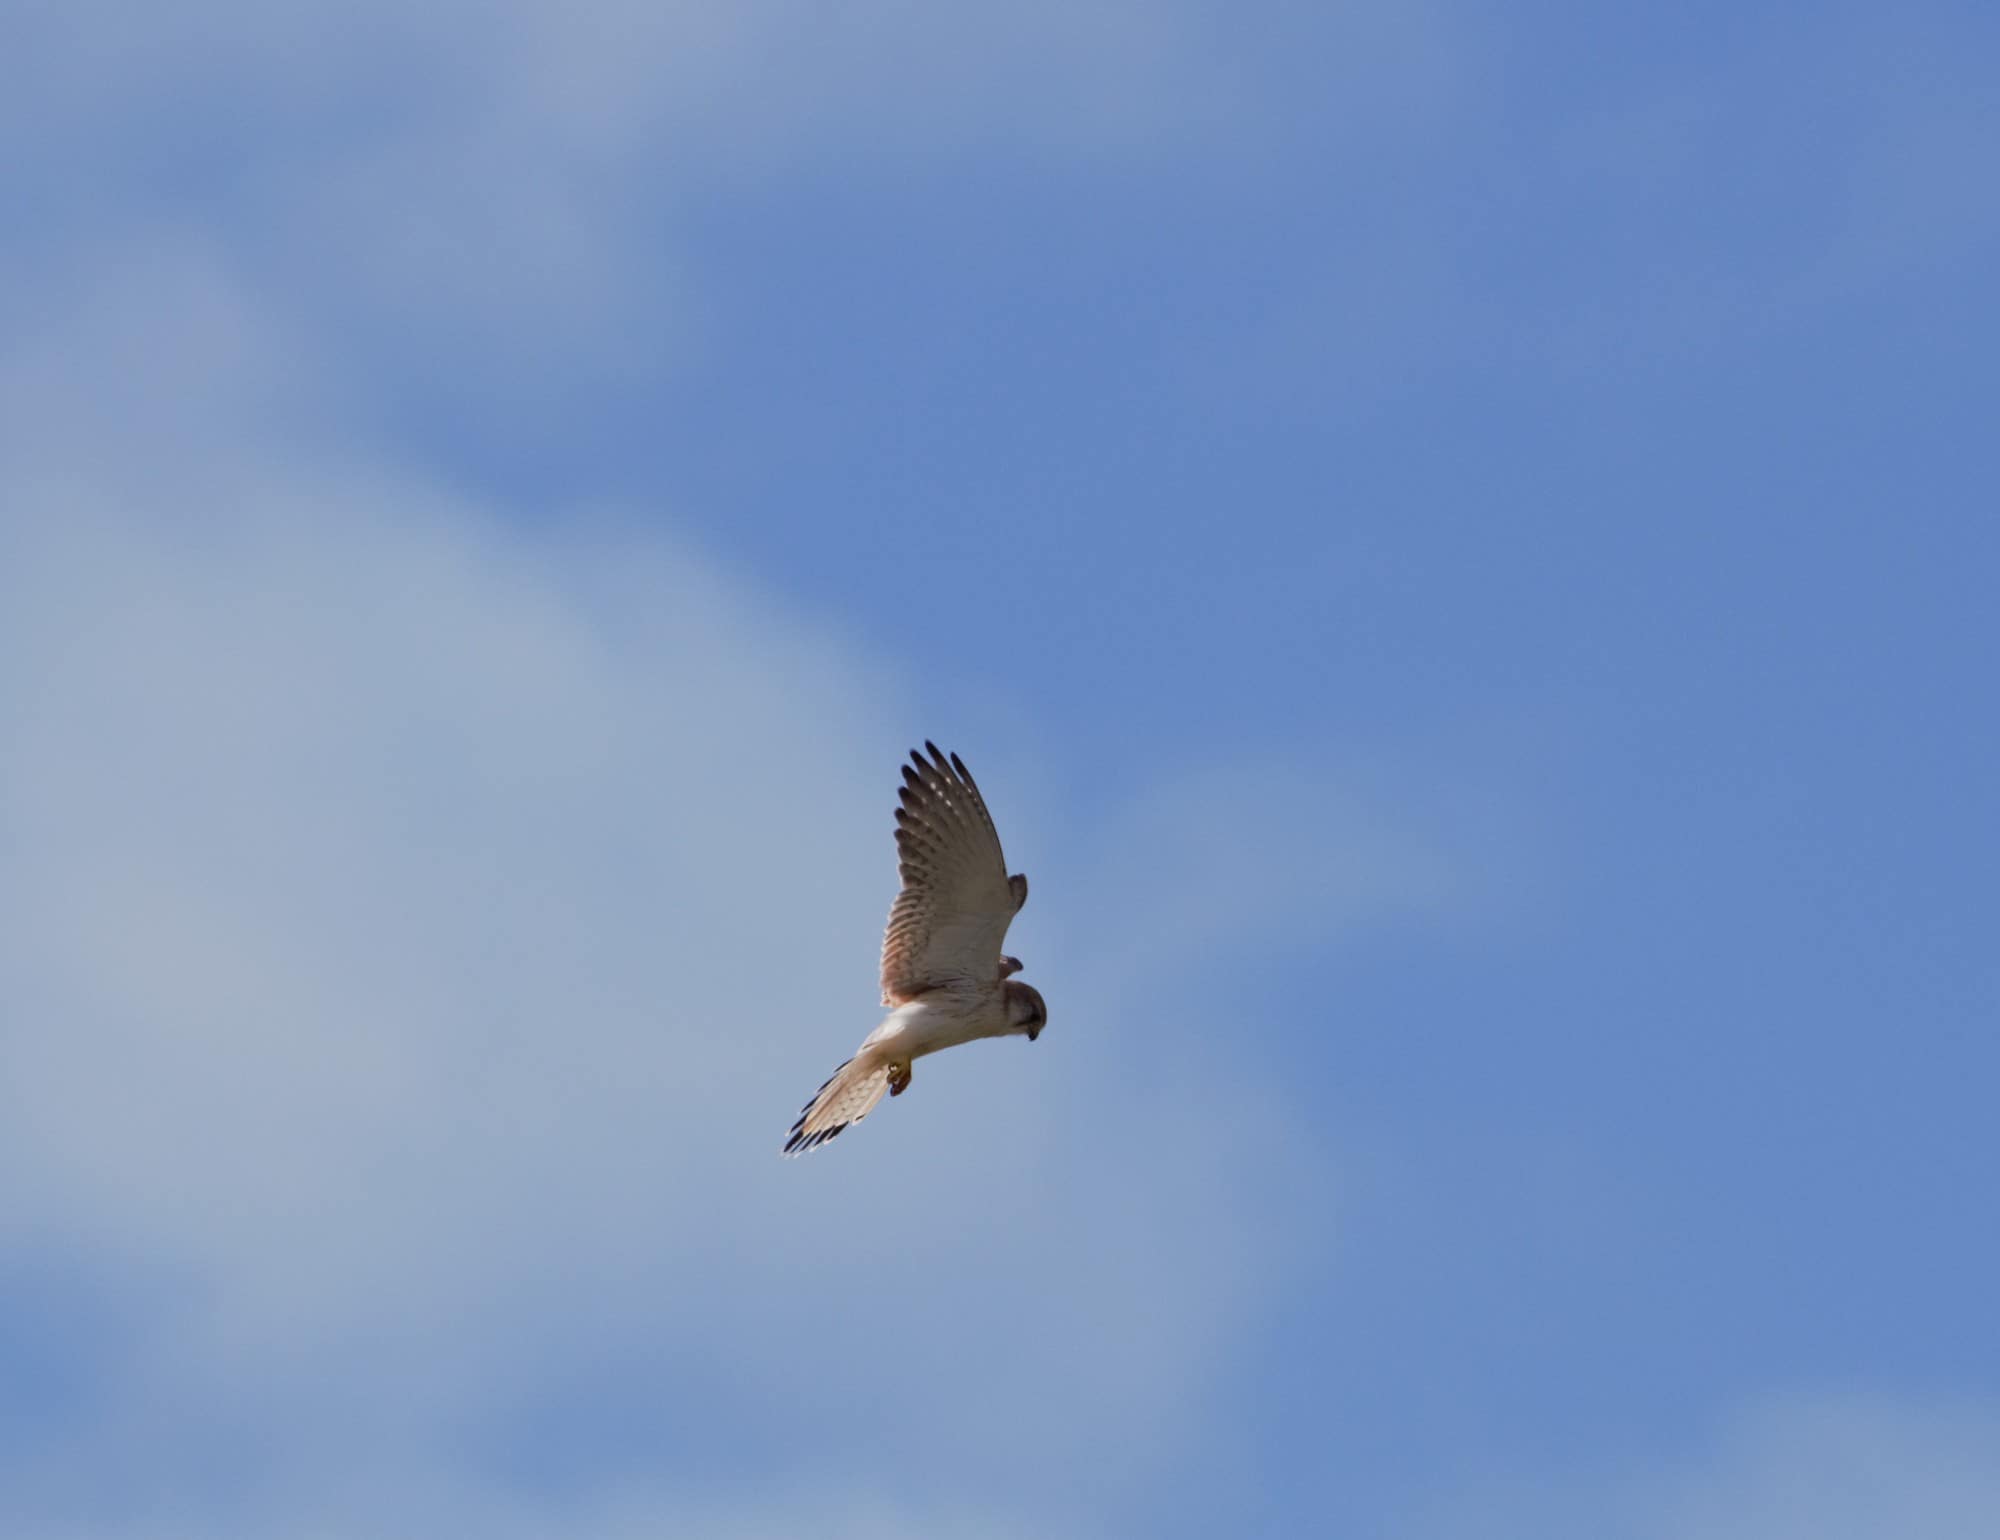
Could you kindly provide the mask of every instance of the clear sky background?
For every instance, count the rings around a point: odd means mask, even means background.
[[[1989,5],[1163,4],[14,4],[0,23],[0,1529],[9,1537],[1084,1537],[1338,1534],[1376,1540],[1966,1540],[2000,1534],[2000,948],[1996,577],[2000,577],[2000,24]],[[872,1024],[898,758],[927,736],[967,757],[1034,892],[1009,941],[1050,1003],[1048,1032],[925,1061],[911,1093],[803,1162],[776,1155],[799,1104]]]

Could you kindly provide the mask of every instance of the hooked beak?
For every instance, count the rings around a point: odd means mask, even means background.
[[[1031,1043],[1037,1040],[1041,1028],[1037,1026],[1028,1029],[1025,1034]]]

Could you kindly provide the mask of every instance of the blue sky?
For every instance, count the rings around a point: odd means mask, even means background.
[[[1,25],[0,290],[0,1529],[15,1536],[848,1536],[1893,1537],[2000,1533],[1996,919],[2000,320],[1998,24],[1976,6],[1696,6],[1650,15],[1571,5],[1029,6],[261,6],[22,9]],[[795,1108],[871,1024],[897,758],[927,736],[968,758],[1035,893],[1009,941],[1051,1005],[1047,1034],[928,1061],[912,1094],[808,1161],[775,1158]]]

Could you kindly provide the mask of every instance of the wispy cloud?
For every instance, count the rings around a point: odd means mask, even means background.
[[[1032,748],[991,783],[1037,892],[1016,937],[1056,1015],[1038,1048],[994,1044],[925,1068],[916,1094],[815,1162],[782,1166],[775,1147],[796,1104],[873,1021],[873,958],[894,875],[887,838],[893,759],[910,737],[911,672],[711,559],[658,510],[511,506],[365,443],[375,394],[424,371],[537,400],[672,329],[685,296],[631,230],[716,182],[815,164],[837,119],[848,152],[1144,158],[1181,137],[1235,132],[1229,19],[1204,8],[1042,7],[952,20],[876,6],[835,25],[808,7],[449,11],[214,6],[200,14],[38,12],[25,26],[43,64],[0,104],[0,125],[40,150],[4,175],[36,220],[5,260],[0,460],[0,1238],[57,1338],[94,1342],[0,1395],[66,1435],[0,1443],[0,1509],[14,1533],[148,1535],[631,1532],[886,1534],[1092,1533],[1209,1428],[1204,1401],[1294,1259],[1279,1175],[1325,1171],[1301,1108],[1261,1056],[1147,1053],[1167,986],[1192,1004],[1239,953],[1448,902],[1460,873],[1430,838],[1283,757],[1255,768],[1249,814],[1202,816],[1218,785],[1169,766],[1090,793],[1108,834],[1070,855],[1035,837],[1083,819]]]
[[[1010,1489],[1024,1445],[1036,1450],[1036,1525],[1089,1524],[1200,1429],[1203,1391],[1284,1277],[1292,1247],[1269,1174],[1322,1159],[1262,1061],[1174,1056],[1125,1072],[1157,1001],[1138,945],[1078,946],[1077,928],[1158,938],[1197,976],[1244,943],[1242,897],[1255,889],[1294,909],[1285,928],[1330,931],[1433,891],[1436,862],[1385,843],[1331,894],[1298,887],[1298,854],[1197,819],[1186,789],[1139,779],[1112,796],[1146,842],[1180,809],[1193,860],[1171,914],[1123,837],[1079,864],[1033,839],[1066,819],[1028,794],[1049,767],[997,788],[1023,865],[1053,872],[1020,924],[1057,1018],[1036,1050],[1001,1044],[928,1067],[916,1094],[817,1162],[779,1163],[776,1140],[795,1105],[872,1021],[873,957],[893,879],[885,808],[907,708],[899,671],[663,534],[601,511],[542,536],[407,468],[266,427],[255,386],[282,349],[222,269],[191,258],[166,270],[196,310],[79,307],[65,374],[53,349],[16,355],[4,382],[40,431],[16,423],[0,584],[0,691],[11,727],[0,763],[0,968],[10,981],[0,1080],[0,1234],[41,1276],[73,1278],[121,1322],[117,1355],[88,1371],[94,1432],[63,1459],[6,1460],[18,1521],[70,1522],[86,1503],[101,1533],[252,1532],[326,1510],[345,1470],[378,1471],[382,1507],[338,1520],[340,1533],[386,1532],[406,1501],[470,1523],[519,1485],[615,1534],[640,1471],[741,1513],[742,1482],[800,1492],[890,1440],[918,1473],[853,1480],[857,1532],[1025,1522]],[[1318,781],[1278,766],[1258,799],[1317,850],[1355,833]],[[119,367],[184,326],[189,381]],[[569,1454],[506,1455],[553,1418],[579,1441]],[[84,388],[97,377],[129,392],[115,412]],[[737,1466],[711,1471],[726,1429]]]

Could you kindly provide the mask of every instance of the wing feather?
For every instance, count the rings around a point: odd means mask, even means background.
[[[891,909],[880,960],[883,1004],[895,1007],[937,988],[990,984],[996,980],[1002,943],[1013,915],[1026,899],[1026,878],[1009,878],[997,831],[977,786],[958,755],[946,756],[926,741],[927,754],[912,751],[911,763],[904,766],[896,835],[902,888]]]

